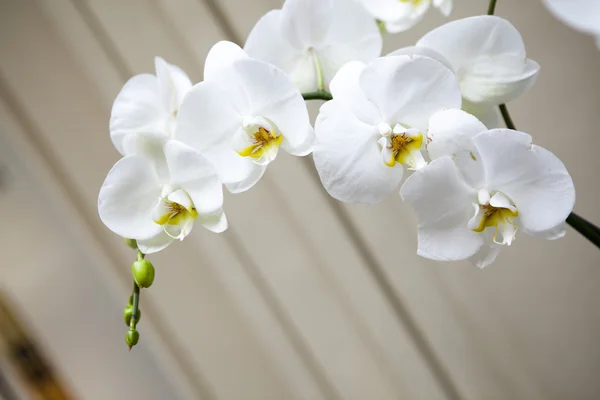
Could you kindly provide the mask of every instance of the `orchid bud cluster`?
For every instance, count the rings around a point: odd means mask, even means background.
[[[417,23],[432,6],[448,16],[453,0],[287,0],[281,9],[268,12],[256,23],[243,48],[225,40],[214,45],[206,58],[203,81],[194,85],[183,70],[157,57],[154,74],[137,75],[127,82],[114,102],[110,120],[110,135],[115,148],[124,156],[111,169],[100,191],[98,205],[100,218],[109,229],[121,236],[134,239],[143,254],[160,251],[176,240],[184,240],[196,224],[217,233],[225,231],[229,225],[223,209],[223,186],[233,194],[251,190],[282,151],[298,157],[313,154],[315,166],[325,190],[341,202],[375,204],[393,193],[414,209],[418,219],[418,255],[435,260],[469,260],[481,268],[493,262],[501,248],[511,244],[519,232],[552,240],[564,235],[564,223],[574,207],[575,193],[572,179],[561,161],[549,151],[533,144],[531,135],[511,129],[499,129],[498,106],[514,100],[533,86],[541,66],[526,56],[525,45],[517,29],[507,20],[487,14],[448,22],[425,35],[414,45],[382,56],[382,35],[377,24],[383,24],[389,32],[402,32]],[[313,128],[304,98],[333,99],[323,104]]]

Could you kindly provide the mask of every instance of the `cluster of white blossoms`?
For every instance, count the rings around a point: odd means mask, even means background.
[[[287,0],[281,10],[270,11],[255,25],[243,49],[230,42],[218,42],[207,55],[203,81],[194,85],[180,68],[156,58],[156,75],[145,74],[132,77],[115,99],[109,129],[114,146],[124,156],[109,173],[99,194],[99,215],[107,227],[119,235],[136,240],[141,251],[148,254],[163,249],[175,239],[185,239],[196,222],[217,233],[228,228],[223,208],[223,184],[232,194],[252,189],[281,150],[296,156],[312,155],[323,186],[331,196],[343,202],[375,204],[399,189],[401,199],[413,208],[418,218],[418,255],[435,260],[470,260],[480,268],[493,262],[501,247],[512,243],[518,231],[550,239],[564,236],[564,224],[575,203],[574,185],[563,163],[550,152],[533,144],[529,134],[498,128],[497,106],[515,99],[534,85],[540,66],[527,58],[521,34],[506,20],[493,16],[477,16],[450,22],[431,31],[411,47],[400,49],[382,57],[382,37],[375,18],[384,22],[388,31],[403,31],[418,22],[431,5],[448,15],[453,0]],[[303,96],[333,99],[323,104],[313,129]]]

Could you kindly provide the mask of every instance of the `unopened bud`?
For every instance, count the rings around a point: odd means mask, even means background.
[[[134,239],[125,238],[124,240],[127,245],[133,249],[137,249],[137,241]]]
[[[134,346],[138,343],[139,339],[139,334],[137,330],[133,329],[129,329],[126,335],[126,343],[129,347],[130,351],[133,346]]]
[[[151,286],[154,280],[155,276],[155,271],[152,263],[146,260],[138,260],[133,263],[132,268],[132,272],[133,278],[137,285],[141,288],[147,288]]]
[[[130,326],[133,308],[131,305],[129,305],[125,307],[123,317],[124,315],[124,320],[127,326]],[[141,317],[141,310],[139,309],[138,308],[135,323],[136,324],[138,323]]]

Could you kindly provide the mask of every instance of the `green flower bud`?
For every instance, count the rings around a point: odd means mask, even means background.
[[[125,238],[124,240],[127,245],[133,249],[137,249],[137,243],[135,239],[133,239]]]
[[[139,339],[139,334],[137,330],[133,329],[129,329],[126,335],[126,343],[129,347],[130,351],[133,346],[134,346],[138,343]]]
[[[138,260],[133,263],[132,268],[132,272],[133,278],[137,285],[141,288],[147,288],[151,286],[154,280],[155,276],[155,271],[152,263],[146,260]]]
[[[125,307],[124,312],[124,320],[127,326],[130,326],[133,308],[131,305],[129,305]],[[139,308],[138,310],[135,323],[136,324],[138,323],[141,317],[141,311]]]
[[[133,295],[130,295],[128,305],[132,306],[133,304]]]

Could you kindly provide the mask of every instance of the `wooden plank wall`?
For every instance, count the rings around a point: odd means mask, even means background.
[[[417,258],[414,215],[395,195],[372,207],[342,205],[329,198],[318,181],[310,160],[282,156],[272,165],[262,181],[246,194],[225,197],[231,229],[221,236],[197,229],[188,240],[152,257],[158,270],[156,284],[143,294],[142,350],[128,356],[150,367],[145,376],[160,375],[152,398],[165,398],[160,390],[173,392],[172,398],[231,399],[531,399],[598,398],[600,384],[594,374],[600,367],[597,339],[600,335],[600,253],[572,232],[559,242],[544,242],[523,236],[490,268],[482,272],[465,263],[439,264]],[[282,4],[277,0],[0,0],[0,146],[19,154],[20,162],[30,166],[35,195],[53,199],[46,213],[62,213],[69,222],[56,228],[83,250],[71,256],[63,239],[61,255],[75,263],[83,257],[92,258],[108,294],[112,292],[114,317],[120,321],[119,301],[127,301],[131,252],[99,222],[96,212],[96,197],[104,176],[118,157],[108,138],[108,119],[112,101],[126,80],[135,73],[152,72],[155,54],[185,69],[195,82],[201,79],[204,56],[216,41],[226,39],[242,42],[260,15]],[[499,1],[498,13],[510,19],[523,33],[530,56],[542,64],[542,74],[534,89],[511,107],[518,126],[564,160],[575,180],[578,193],[577,211],[600,222],[598,207],[600,159],[595,155],[600,143],[594,112],[600,102],[600,54],[589,40],[554,21],[537,2]],[[57,357],[58,367],[88,399],[131,398],[116,389],[120,383],[109,381],[105,392],[97,390],[98,378],[85,368],[72,376],[74,363],[90,362],[82,352],[81,359]],[[386,51],[411,44],[443,19],[432,11],[421,25],[406,34],[386,38]],[[458,1],[453,18],[484,12],[482,1]],[[15,292],[16,301],[40,313],[44,304]],[[36,328],[58,332],[65,322],[48,319]],[[121,343],[123,332],[100,329],[97,335]],[[46,345],[59,356],[65,344],[49,337]],[[98,326],[93,314],[76,316],[83,326]],[[63,289],[73,296],[81,295],[75,280]],[[102,367],[109,369],[113,361],[107,354]],[[3,277],[2,286],[11,287],[15,282]],[[2,260],[19,259],[17,250]]]

